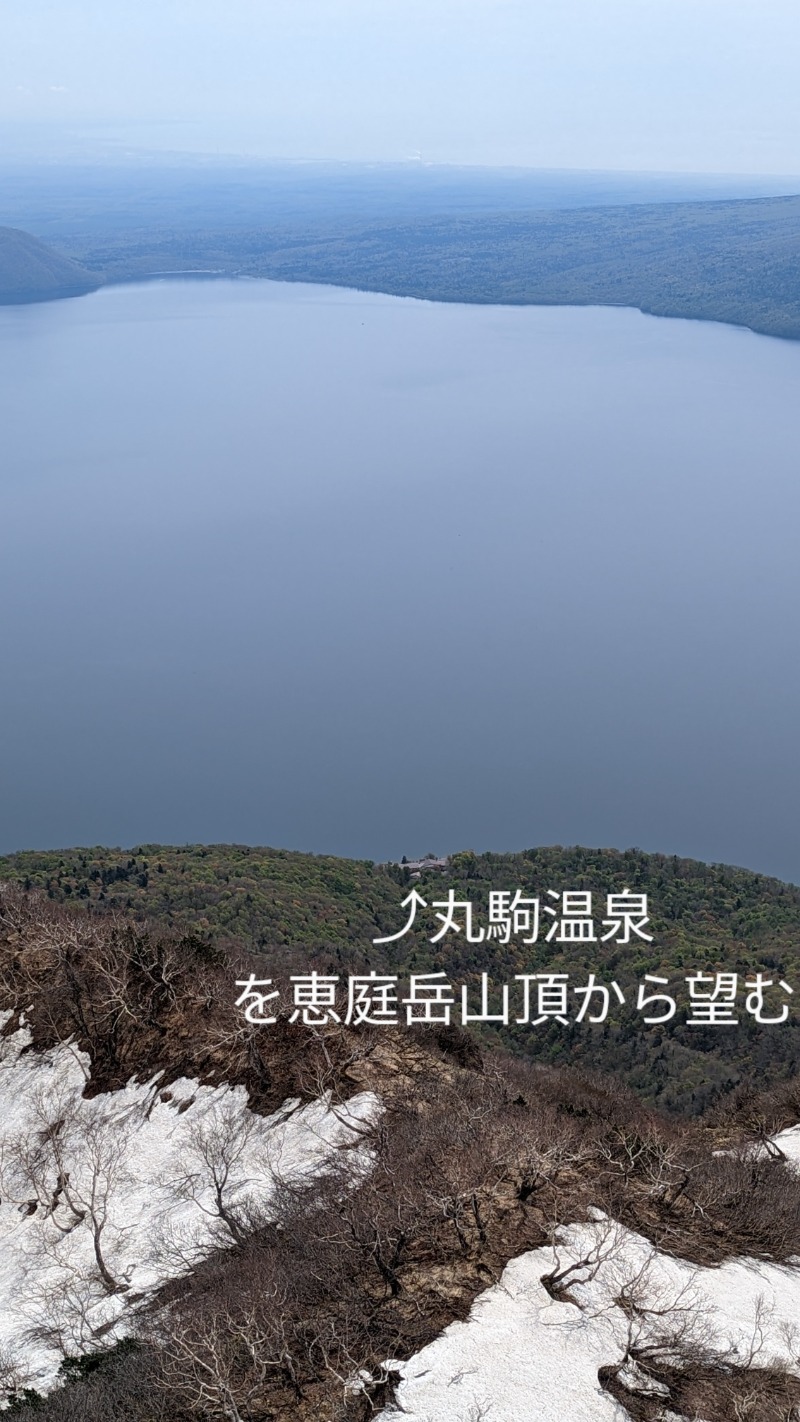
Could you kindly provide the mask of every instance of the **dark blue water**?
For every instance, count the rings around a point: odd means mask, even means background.
[[[717,325],[659,320],[626,310],[463,307],[264,282],[171,283],[112,289],[74,301],[0,310],[1,671],[0,848],[233,840],[372,857],[560,842],[641,847],[734,862],[800,880],[800,659],[797,652],[800,609],[800,346]]]

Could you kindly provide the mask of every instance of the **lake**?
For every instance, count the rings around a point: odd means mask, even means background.
[[[235,841],[374,858],[564,842],[641,848],[732,862],[800,881],[800,658],[797,651],[800,602],[800,346],[721,326],[652,318],[624,309],[452,307],[336,289],[265,282],[161,282],[105,290],[77,300],[0,310],[2,736],[0,740],[0,849],[151,842]]]

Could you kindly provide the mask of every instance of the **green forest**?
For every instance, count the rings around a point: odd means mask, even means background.
[[[282,221],[254,228],[141,229],[74,236],[69,252],[102,280],[121,281],[183,271],[335,284],[415,298],[466,303],[624,305],[653,314],[733,323],[775,336],[800,338],[800,196],[729,201],[661,203],[556,210],[426,216],[397,221],[332,220],[326,225]]]
[[[86,294],[102,284],[102,277],[89,272],[67,257],[59,253],[26,232],[9,227],[0,226],[0,305],[24,304],[31,301],[56,299]]]
[[[322,283],[431,300],[465,303],[628,306],[653,314],[738,324],[774,336],[800,339],[800,197],[639,203],[624,205],[488,210],[450,209],[436,213],[431,204],[412,214],[386,207],[380,218],[361,197],[320,212],[316,207],[266,201],[259,221],[235,206],[166,211],[163,203],[143,212],[138,224],[112,206],[102,220],[39,218],[38,227],[58,251],[23,233],[0,228],[0,302],[70,294],[102,284],[185,274],[255,278]]]
[[[599,982],[617,981],[627,1001],[611,1005],[604,1024],[546,1022],[538,1027],[514,1023],[470,1028],[480,1037],[544,1063],[617,1073],[644,1099],[669,1109],[697,1115],[743,1088],[777,1086],[795,1074],[800,1048],[800,1027],[794,1002],[800,1002],[800,888],[743,869],[642,852],[550,847],[509,854],[455,853],[444,868],[409,867],[243,846],[140,846],[128,851],[99,849],[20,853],[0,859],[0,878],[99,916],[115,912],[164,933],[189,934],[215,948],[257,953],[275,982],[314,968],[341,975],[376,970],[399,975],[442,969],[455,986],[470,985],[473,1000],[483,971],[496,988],[520,973],[567,972],[572,990],[594,972]],[[591,891],[600,921],[608,893],[647,893],[652,944],[634,935],[629,943],[547,942],[545,910],[537,943],[466,942],[463,931],[430,943],[440,926],[433,905],[454,896],[475,906],[475,925],[486,924],[489,891],[517,891],[551,904],[550,892]],[[760,1025],[740,1007],[737,1026],[688,1026],[685,978],[698,971],[739,973],[740,985],[758,971],[777,984],[782,978],[798,991],[785,1024]],[[667,977],[680,1009],[664,1027],[644,1026],[635,1009],[636,989],[646,974]],[[409,932],[392,943],[376,947],[372,940],[397,934],[409,916],[401,905],[413,887],[426,902]],[[785,999],[776,986],[772,1008]]]

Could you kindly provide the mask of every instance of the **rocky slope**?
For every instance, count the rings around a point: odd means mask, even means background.
[[[800,1404],[800,1352],[795,1322],[800,1306],[800,1178],[797,1168],[800,1097],[791,1081],[773,1096],[733,1101],[725,1119],[678,1119],[648,1108],[616,1080],[524,1062],[479,1045],[461,1029],[306,1026],[278,1001],[273,1024],[250,1025],[236,1006],[237,984],[260,960],[231,957],[196,938],[170,938],[113,915],[94,917],[17,889],[0,898],[0,1176],[0,1384],[18,1422],[364,1422],[369,1417],[511,1422],[552,1418],[790,1422]]]

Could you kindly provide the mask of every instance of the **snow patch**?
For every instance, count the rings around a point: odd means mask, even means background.
[[[383,1410],[376,1422],[403,1417],[408,1422],[515,1422],[535,1417],[537,1422],[561,1422],[570,1416],[585,1422],[629,1422],[629,1416],[599,1384],[598,1369],[624,1363],[630,1342],[662,1351],[699,1344],[721,1355],[735,1348],[740,1358],[761,1367],[774,1363],[797,1373],[800,1369],[800,1268],[741,1259],[708,1269],[662,1254],[645,1239],[596,1212],[591,1223],[561,1229],[554,1244],[527,1253],[509,1262],[498,1284],[477,1298],[467,1321],[453,1324],[409,1362],[391,1364],[403,1377],[397,1394],[398,1407]],[[541,1280],[555,1274],[550,1293]],[[632,1376],[630,1362],[621,1376]]]
[[[786,1158],[787,1162],[796,1168],[800,1168],[800,1125],[796,1125],[777,1134],[774,1138],[774,1143]]]
[[[289,1100],[269,1118],[250,1112],[244,1087],[208,1086],[183,1078],[163,1091],[157,1080],[87,1099],[82,1096],[91,1070],[88,1056],[71,1043],[40,1054],[30,1051],[30,1033],[24,1027],[0,1040],[0,1393],[28,1385],[42,1391],[53,1385],[62,1357],[91,1351],[125,1333],[125,1314],[165,1281],[187,1271],[216,1245],[231,1243],[232,1235],[219,1210],[233,1218],[249,1205],[266,1211],[280,1181],[298,1181],[323,1170],[337,1151],[348,1147],[354,1170],[365,1167],[369,1158],[362,1138],[380,1108],[376,1096],[366,1092],[335,1108],[328,1097],[306,1105]]]

